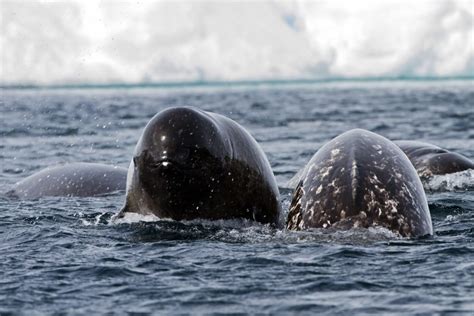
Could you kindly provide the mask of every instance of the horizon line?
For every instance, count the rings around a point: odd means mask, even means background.
[[[422,76],[415,76],[411,77],[407,76],[389,77],[341,77],[325,78],[303,79],[266,79],[244,80],[214,80],[172,81],[143,82],[131,83],[120,82],[100,83],[77,83],[55,84],[0,84],[0,90],[26,90],[30,89],[34,90],[63,89],[100,89],[135,88],[176,88],[199,87],[221,87],[244,86],[265,85],[318,84],[344,82],[374,82],[383,81],[387,82],[404,81],[430,82],[435,81],[465,81],[474,80],[474,76],[446,76],[442,77]]]

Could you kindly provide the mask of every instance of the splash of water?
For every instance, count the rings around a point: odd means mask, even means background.
[[[469,191],[474,190],[474,170],[470,169],[471,170],[467,170],[455,173],[443,175],[436,175],[431,178],[426,182],[423,183],[424,187],[426,191],[434,192],[453,191]]]

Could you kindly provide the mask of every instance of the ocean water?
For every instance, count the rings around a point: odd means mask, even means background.
[[[277,314],[421,314],[473,314],[474,307],[474,172],[438,177],[425,185],[435,233],[431,238],[404,239],[382,229],[359,229],[343,232],[324,230],[293,232],[244,221],[208,221],[178,222],[141,217],[130,217],[117,223],[110,220],[123,204],[124,192],[91,198],[67,198],[53,197],[30,201],[13,200],[0,194],[0,314],[148,314]],[[353,82],[288,85],[267,85],[116,89],[48,89],[2,90],[0,102],[1,120],[0,128],[1,142],[0,192],[5,192],[17,181],[47,166],[59,163],[80,161],[105,163],[127,167],[142,129],[152,116],[165,107],[188,105],[227,115],[247,128],[268,155],[281,191],[281,201],[286,211],[290,202],[291,190],[287,183],[293,176],[326,141],[351,128],[364,128],[390,138],[427,141],[474,159],[474,81],[389,81],[385,82]]]

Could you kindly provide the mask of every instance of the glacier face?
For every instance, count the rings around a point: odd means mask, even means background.
[[[228,2],[190,1],[128,1],[123,2],[103,1],[19,1],[1,0],[0,59],[0,84],[69,84],[92,83],[130,83],[211,80],[265,80],[396,77],[442,77],[471,76],[474,72],[474,12],[472,0],[423,0],[414,2],[409,0],[307,1],[258,1]]]

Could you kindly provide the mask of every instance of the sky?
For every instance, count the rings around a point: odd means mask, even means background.
[[[0,0],[0,85],[36,84],[43,85],[176,82],[360,78],[432,77],[474,77],[474,0],[395,0],[248,1],[90,1],[74,0],[68,1]]]

